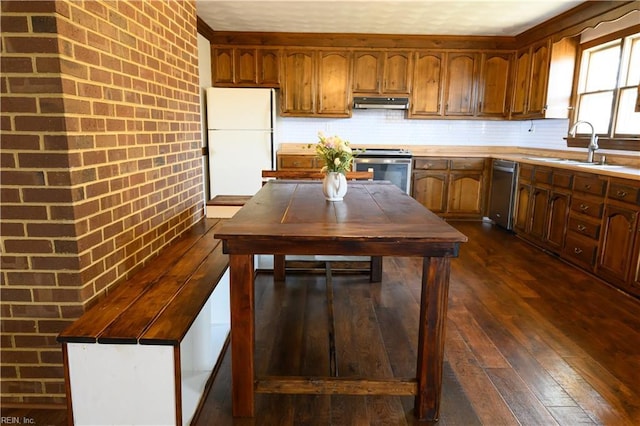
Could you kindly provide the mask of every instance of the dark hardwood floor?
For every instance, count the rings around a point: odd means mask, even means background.
[[[476,222],[450,222],[470,238],[452,264],[440,425],[640,425],[640,302],[555,259],[501,229]],[[340,275],[333,278],[338,373],[345,376],[400,377],[413,376],[415,367],[421,263],[418,259],[384,258],[383,282],[371,284],[365,275]],[[329,346],[324,276],[291,275],[285,283],[274,283],[270,275],[259,275],[256,282],[256,372],[260,375],[329,375]],[[412,397],[323,396],[257,395],[255,419],[235,419],[231,418],[230,379],[230,358],[227,352],[195,425],[414,425]]]

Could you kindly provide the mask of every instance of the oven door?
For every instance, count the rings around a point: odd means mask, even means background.
[[[354,171],[367,171],[372,170],[374,174],[374,180],[385,180],[391,182],[410,195],[411,169],[412,158],[368,158],[356,157],[354,160]]]

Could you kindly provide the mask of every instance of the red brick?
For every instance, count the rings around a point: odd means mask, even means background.
[[[41,13],[54,12],[56,11],[55,2],[47,1],[2,1],[0,3],[2,12],[11,12],[16,13],[20,12]]]
[[[2,380],[3,381],[7,379],[13,379],[17,378],[17,368],[16,366],[2,365],[0,368],[0,376]]]
[[[19,131],[47,131],[58,132],[67,130],[67,120],[63,117],[41,116],[15,116],[15,129]]]
[[[58,378],[63,377],[63,370],[61,366],[53,367],[55,366],[41,366],[37,367],[33,366],[25,366],[20,368],[20,376],[23,378],[39,378],[37,379],[46,378]]]
[[[53,246],[51,241],[45,240],[36,240],[32,239],[18,240],[14,240],[6,239],[5,244],[6,252],[15,254],[22,253],[53,253]]]
[[[46,206],[31,206],[22,204],[17,206],[5,205],[0,205],[0,216],[5,220],[22,220],[26,219],[39,220],[43,220],[47,219],[47,215]]]
[[[50,302],[77,302],[81,300],[79,296],[80,294],[80,289],[76,288],[34,288],[33,291],[34,297],[34,301],[37,302],[49,303]]]
[[[27,17],[25,16],[0,15],[0,26],[2,29],[3,33],[11,33],[28,32],[28,24]]]
[[[44,173],[41,171],[30,171],[8,170],[0,173],[0,179],[4,185],[34,186],[44,185]]]
[[[25,236],[25,231],[23,223],[9,223],[6,221],[0,222],[0,235],[3,235],[5,237],[16,237]]]
[[[82,228],[72,223],[27,223],[27,234],[31,237],[73,237],[82,230]]]
[[[23,271],[21,272],[6,272],[7,280],[7,285],[24,286],[51,286],[55,285],[55,274],[48,272]],[[35,297],[33,301],[37,301]]]
[[[18,319],[12,319],[4,319],[0,324],[0,329],[5,333],[32,333],[36,331],[36,322],[32,320]],[[3,361],[4,363],[4,357],[2,357]]]
[[[81,188],[70,189],[48,188],[39,189],[25,188],[23,191],[24,202],[57,203],[66,203],[81,200],[83,197]]]
[[[58,53],[58,40],[54,37],[3,37],[3,44],[7,53]]]
[[[23,97],[9,96],[4,96],[0,105],[0,110],[5,113],[17,112],[22,113],[33,113],[37,112],[36,103],[36,99],[34,98]]]
[[[60,318],[58,306],[54,305],[28,304],[20,304],[12,303],[11,306],[14,318]]]
[[[9,77],[7,80],[12,93],[32,93],[36,94],[49,93],[59,93],[61,89],[61,79],[54,77]]]
[[[56,18],[53,16],[32,16],[31,18],[32,28],[34,33],[54,33],[58,32],[57,29]]]
[[[54,350],[46,351],[40,351],[40,359],[41,363],[46,364],[63,364],[62,350]],[[47,389],[47,392],[57,393],[61,393],[59,390],[53,391],[51,389]],[[63,327],[59,329],[61,331],[65,328]],[[66,323],[67,327],[71,322]]]
[[[12,394],[29,393],[34,394],[42,392],[42,384],[38,381],[12,380],[2,380],[1,387],[3,394]]]
[[[1,299],[5,301],[18,302],[32,302],[31,292],[29,289],[11,288],[4,287],[0,289]],[[5,268],[4,260],[2,267]]]
[[[80,273],[76,272],[58,272],[57,277],[58,285],[61,287],[81,287],[84,283]],[[63,313],[62,317],[66,317],[68,316]],[[59,308],[64,309],[64,305]]]

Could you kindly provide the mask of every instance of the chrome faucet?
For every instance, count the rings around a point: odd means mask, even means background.
[[[577,128],[580,124],[584,124],[588,125],[591,129],[591,133],[590,142],[588,146],[588,153],[587,162],[592,163],[594,159],[594,155],[595,151],[599,149],[598,142],[598,137],[595,133],[595,130],[592,124],[586,121],[577,121],[571,128],[568,133],[573,137],[575,137]]]

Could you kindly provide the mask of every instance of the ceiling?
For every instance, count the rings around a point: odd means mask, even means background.
[[[216,31],[279,32],[344,33],[438,35],[509,36],[514,36],[528,29],[580,4],[582,0],[397,0],[283,0],[230,0],[196,0],[198,16]]]

